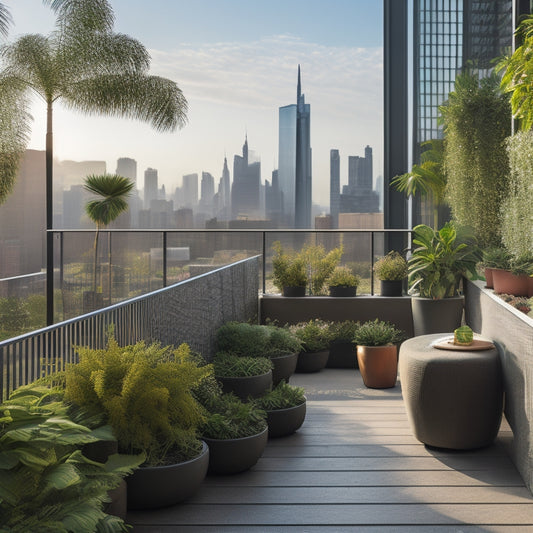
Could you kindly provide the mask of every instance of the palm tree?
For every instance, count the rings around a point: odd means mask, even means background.
[[[7,36],[9,26],[12,22],[11,16],[7,8],[0,2],[0,36]]]
[[[172,131],[186,123],[187,102],[176,83],[168,79],[148,74],[150,59],[148,52],[140,42],[126,35],[113,33],[114,15],[108,0],[43,0],[57,15],[56,30],[48,36],[33,34],[25,35],[2,48],[1,55],[5,67],[0,73],[0,116],[6,113],[19,128],[18,138],[24,140],[28,129],[27,99],[30,93],[36,94],[45,102],[47,110],[46,155],[46,175],[47,231],[52,229],[53,217],[52,207],[53,161],[53,105],[60,100],[69,108],[88,114],[100,114],[138,119],[148,122],[158,131]],[[53,321],[52,299],[53,283],[52,233],[49,231],[47,237],[47,295],[48,305],[47,320],[50,325]],[[12,156],[18,160],[19,152]]]
[[[85,210],[90,219],[96,224],[96,228],[94,244],[93,295],[97,290],[97,266],[99,233],[101,229],[116,219],[120,214],[128,209],[127,198],[131,192],[134,186],[134,182],[124,176],[105,174],[103,175],[90,175],[85,178],[84,189],[98,197],[89,201],[85,206]],[[108,273],[111,275],[111,265]]]
[[[427,149],[421,153],[421,161],[420,165],[414,164],[411,171],[402,175],[396,176],[391,182],[399,191],[403,192],[407,195],[416,195],[418,192],[422,197],[431,198],[433,205],[434,228],[438,229],[438,208],[445,202],[446,178],[443,168],[444,150],[444,141],[441,139],[433,139],[422,143],[422,147]]]

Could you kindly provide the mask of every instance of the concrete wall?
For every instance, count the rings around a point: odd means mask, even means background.
[[[505,415],[512,429],[513,436],[509,443],[509,451],[514,462],[530,491],[533,493],[533,319],[504,302],[490,290],[484,288],[484,282],[476,281],[466,283],[465,316],[466,322],[476,332],[495,341],[500,349],[504,379],[505,401]]]
[[[300,298],[291,298],[279,296],[264,295],[260,299],[260,320],[263,324],[268,319],[277,321],[279,325],[292,324],[317,318],[325,320],[338,321],[352,320],[362,322],[378,318],[392,323],[404,331],[408,337],[414,336],[410,297],[398,297],[394,298],[375,296],[359,296],[351,298],[335,298],[324,296],[317,297],[307,296]]]

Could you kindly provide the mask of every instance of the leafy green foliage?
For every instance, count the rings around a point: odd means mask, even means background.
[[[502,269],[506,269],[510,268],[511,257],[509,253],[505,248],[501,247],[490,247],[490,248],[483,250],[482,257],[483,266],[489,268]]]
[[[125,453],[146,452],[147,464],[154,465],[176,462],[192,458],[200,452],[201,444],[197,438],[197,428],[203,419],[202,410],[190,392],[196,385],[213,371],[210,365],[198,367],[187,345],[182,343],[176,350],[169,346],[163,348],[158,342],[148,345],[143,341],[121,348],[112,336],[105,349],[78,348],[79,363],[68,366],[66,372],[66,398],[76,404],[90,410],[105,413],[119,443],[119,449]]]
[[[360,277],[354,274],[350,268],[346,266],[337,266],[333,271],[327,279],[328,286],[356,287],[358,287],[360,283]]]
[[[343,251],[342,247],[335,248],[327,252],[322,245],[305,245],[299,253],[299,257],[303,260],[306,267],[308,280],[309,294],[316,295],[321,293],[327,278],[332,274],[336,266],[339,264]]]
[[[331,342],[352,342],[354,336],[360,325],[360,323],[355,321],[345,321],[341,322],[331,322],[329,325],[329,331]]]
[[[218,351],[230,352],[236,355],[254,357],[275,357],[289,353],[295,353],[300,350],[301,342],[289,330],[272,325],[262,325],[234,322],[228,322],[220,327],[216,333],[216,345]]]
[[[215,375],[219,377],[242,377],[262,375],[272,369],[272,364],[271,360],[265,357],[253,357],[241,356],[226,352],[218,352],[213,360],[213,364]]]
[[[473,228],[474,234],[483,247],[499,245],[501,240],[500,230],[501,226],[500,207],[508,192],[508,176],[509,172],[508,159],[505,147],[505,139],[511,133],[510,107],[507,97],[501,93],[498,87],[499,81],[495,76],[479,80],[477,76],[468,72],[459,75],[456,79],[454,91],[449,94],[448,102],[439,108],[444,119],[445,145],[445,169],[448,181],[447,196],[454,220],[459,224]]]
[[[82,411],[69,407],[61,401],[64,393],[62,388],[44,386],[40,383],[16,389],[7,402],[0,406],[0,505],[2,509],[2,520],[1,531],[18,532],[22,533],[30,531],[77,533],[100,531],[118,532],[127,530],[121,518],[106,515],[101,509],[107,500],[107,492],[118,485],[122,477],[128,474],[143,461],[144,456],[111,456],[105,464],[91,461],[82,454],[81,449],[83,445],[103,440],[114,440],[110,427],[98,427],[94,429],[87,427],[94,419]]]
[[[302,352],[317,352],[329,349],[330,342],[332,337],[330,327],[330,323],[319,319],[314,319],[307,322],[301,322],[291,326],[289,326],[290,331],[298,337],[302,343]]]
[[[201,426],[200,431],[203,437],[217,439],[228,439],[241,438],[251,436],[261,432],[267,427],[266,418],[266,413],[252,402],[248,403],[242,401],[232,393],[214,395],[208,398],[204,405],[208,413],[205,423]]]
[[[412,290],[418,290],[420,297],[438,299],[457,296],[462,277],[468,274],[476,277],[476,264],[481,258],[481,252],[474,237],[468,229],[448,223],[437,231],[425,225],[416,226],[413,230],[413,242],[416,246],[408,263],[409,267],[409,280]]]
[[[259,398],[255,400],[256,405],[263,410],[268,411],[293,407],[300,405],[306,401],[304,388],[292,386],[282,380],[275,388]]]
[[[368,321],[360,325],[352,340],[357,344],[363,346],[383,346],[391,344],[396,344],[402,341],[405,337],[404,332],[387,322],[376,319],[373,321]]]
[[[511,104],[512,112],[514,117],[520,119],[520,128],[525,131],[530,130],[533,125],[533,95],[531,91],[531,87],[533,83],[533,15],[523,19],[518,28],[517,33],[522,40],[522,45],[518,47],[510,57],[504,57],[496,69],[505,71],[501,80],[501,88],[507,93],[511,93]]]
[[[396,251],[391,251],[386,255],[377,260],[374,266],[374,271],[378,279],[382,280],[399,281],[407,277],[408,271],[408,267],[407,262],[403,256]]]
[[[277,241],[272,245],[275,253],[272,258],[273,274],[273,284],[281,291],[285,287],[301,287],[307,285],[307,276],[303,259],[297,256],[293,251],[289,252],[283,251],[280,241]]]
[[[506,248],[514,258],[531,256],[533,252],[533,233],[532,229],[533,223],[533,163],[532,159],[533,147],[533,131],[518,132],[507,140],[507,150],[509,157],[510,172],[509,183],[509,195],[502,205],[501,211],[502,217],[502,239]]]

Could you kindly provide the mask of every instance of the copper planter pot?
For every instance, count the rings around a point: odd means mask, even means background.
[[[359,368],[366,387],[379,389],[386,388],[391,388],[396,385],[398,364],[397,345],[377,346],[363,346],[357,345],[357,356]]]
[[[493,272],[494,291],[499,294],[510,294],[516,296],[528,296],[529,292],[530,277],[526,274],[516,275],[509,271],[500,269],[495,269]]]

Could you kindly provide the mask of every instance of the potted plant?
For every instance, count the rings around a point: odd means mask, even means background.
[[[529,255],[517,257],[511,257],[509,261],[509,269],[499,269],[493,271],[493,287],[495,292],[501,294],[510,294],[514,296],[528,296],[531,291],[531,276],[533,273],[533,258]]]
[[[79,363],[66,366],[66,378],[65,399],[91,412],[104,413],[107,423],[112,427],[121,453],[133,454],[144,453],[147,460],[128,479],[128,508],[156,508],[175,504],[191,495],[199,486],[206,475],[209,453],[206,444],[198,438],[198,427],[204,420],[203,410],[192,394],[192,389],[213,373],[210,365],[199,367],[186,343],[175,349],[170,346],[163,347],[158,343],[147,344],[143,341],[121,348],[111,334],[104,349],[78,348]]]
[[[249,469],[259,460],[266,446],[268,437],[268,427],[266,421],[266,413],[253,402],[244,402],[231,393],[223,393],[213,381],[206,380],[194,393],[207,412],[205,422],[201,425],[200,433],[208,445],[210,453],[209,462],[209,472],[216,474],[235,474]]]
[[[408,264],[404,257],[396,251],[391,251],[386,255],[377,260],[374,266],[374,272],[380,281],[381,288],[380,292],[381,296],[386,296],[393,297],[402,296],[403,280],[408,276]]]
[[[483,250],[482,255],[483,259],[481,265],[484,269],[484,273],[486,281],[486,288],[494,288],[493,275],[495,270],[509,270],[511,257],[508,251],[502,247],[491,247]]]
[[[315,319],[307,322],[303,322],[290,326],[289,329],[299,338],[302,343],[302,347],[298,357],[298,361],[296,367],[296,372],[304,373],[317,372],[323,369],[326,365],[328,360],[331,335],[328,322],[319,319]]]
[[[408,263],[410,289],[417,295],[412,297],[412,310],[415,335],[453,331],[461,325],[464,297],[458,293],[463,276],[471,275],[476,276],[476,265],[481,258],[481,253],[476,240],[469,229],[448,223],[439,230],[435,230],[425,225],[418,225],[413,230],[413,244],[416,246]]]
[[[301,341],[287,329],[278,327],[272,324],[264,325],[251,324],[240,322],[228,322],[217,329],[215,340],[217,349],[221,351],[228,351],[238,356],[267,357],[273,362],[272,379],[274,387],[283,379],[288,381],[295,369],[299,352],[301,347]]]
[[[349,321],[339,322],[331,322],[329,327],[331,340],[330,341],[328,362],[326,366],[329,368],[358,368],[356,348],[353,342],[353,338],[359,326],[359,322]]]
[[[300,387],[294,387],[282,381],[273,389],[255,401],[256,405],[261,409],[265,411],[267,415],[268,433],[268,438],[274,438],[286,436],[291,434],[298,430],[304,422],[306,411],[306,398],[304,394],[304,389]]]
[[[94,244],[93,281],[92,291],[85,291],[84,296],[84,312],[95,311],[103,306],[103,298],[102,293],[97,291],[98,253],[98,243],[100,230],[116,219],[120,214],[128,209],[127,198],[134,186],[134,182],[124,176],[104,174],[105,175],[90,175],[85,178],[84,189],[97,197],[89,201],[85,206],[85,210],[90,219],[96,224],[96,228]],[[108,273],[111,277],[111,266]]]
[[[322,245],[305,245],[297,256],[303,261],[307,275],[307,281],[308,291],[310,295],[316,295],[321,294],[324,286],[327,280],[331,275],[339,263],[343,252],[342,246],[332,249],[328,253]]]
[[[280,242],[276,241],[273,245],[275,253],[272,259],[273,273],[273,284],[282,292],[283,296],[290,297],[298,297],[305,296],[307,281],[307,276],[303,259],[297,256],[293,253],[284,252]]]
[[[102,461],[92,460],[83,451],[87,445],[115,441],[110,426],[100,426],[101,419],[64,402],[64,388],[39,381],[17,389],[0,407],[0,475],[2,479],[1,502],[3,531],[74,531],[82,533],[97,531],[125,532],[125,500],[122,508],[108,504],[110,494],[119,488],[124,476],[132,472],[143,460],[143,456],[114,455]]]
[[[403,332],[387,322],[376,320],[363,323],[357,330],[353,340],[357,345],[357,357],[359,367],[365,386],[371,388],[391,388],[396,385],[398,364],[397,345],[404,337]]]
[[[217,352],[213,360],[214,373],[216,378],[221,384],[223,392],[232,392],[241,399],[245,400],[250,397],[254,398],[260,396],[272,386],[272,363],[270,359],[265,357],[250,357],[238,355],[228,352]]]
[[[337,266],[333,271],[327,280],[330,296],[335,297],[352,297],[356,296],[356,290],[360,283],[360,277],[354,274],[350,268],[345,266]]]

